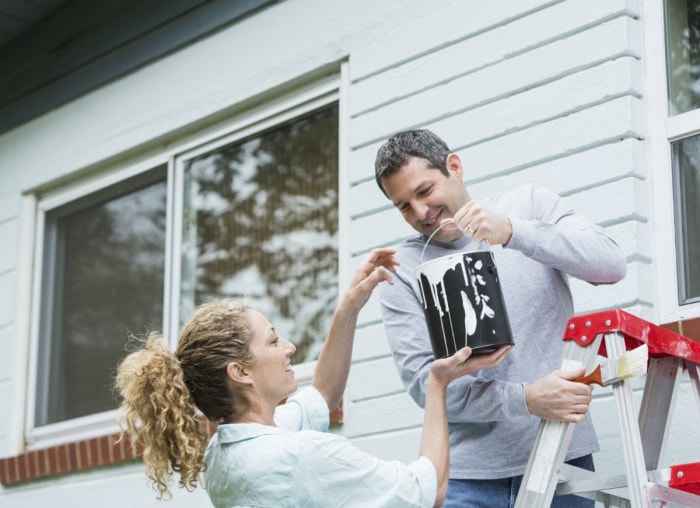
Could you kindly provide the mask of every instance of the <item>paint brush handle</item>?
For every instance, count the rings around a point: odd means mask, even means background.
[[[584,376],[575,379],[572,381],[583,383],[589,385],[594,383],[603,386],[602,374],[601,370],[601,366],[599,363],[594,370],[590,373]]]

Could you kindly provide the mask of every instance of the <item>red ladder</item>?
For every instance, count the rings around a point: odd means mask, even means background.
[[[573,317],[568,322],[563,339],[565,343],[561,365],[562,371],[584,366],[587,372],[591,370],[599,354],[616,360],[625,352],[647,343],[650,359],[639,413],[636,417],[632,396],[631,380],[624,380],[612,385],[620,426],[625,462],[625,475],[612,478],[565,464],[564,459],[575,424],[542,420],[515,505],[516,508],[545,508],[550,506],[555,490],[559,494],[575,494],[601,501],[607,506],[650,508],[654,500],[660,507],[669,502],[688,507],[700,507],[700,462],[673,466],[659,470],[659,460],[672,410],[673,395],[683,370],[687,369],[699,403],[700,399],[700,343],[651,323],[624,311],[617,309]]]

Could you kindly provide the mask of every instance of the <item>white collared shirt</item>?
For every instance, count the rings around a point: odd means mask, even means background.
[[[328,432],[328,406],[318,391],[312,387],[301,390],[276,410],[275,417],[276,427],[253,423],[220,425],[207,448],[205,481],[208,494],[216,507],[359,507],[366,508],[433,507],[435,500],[437,479],[433,464],[423,456],[408,464],[395,461],[383,461],[360,450],[343,437]]]

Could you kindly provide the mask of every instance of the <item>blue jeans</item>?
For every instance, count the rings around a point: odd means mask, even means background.
[[[516,477],[488,480],[450,479],[446,499],[443,508],[510,508],[514,506],[523,475]],[[572,495],[555,496],[550,507],[555,508],[594,508],[595,501],[578,496]],[[566,462],[569,464],[594,471],[594,465],[592,455],[588,455]]]

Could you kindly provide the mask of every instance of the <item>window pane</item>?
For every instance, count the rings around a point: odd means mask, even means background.
[[[700,105],[700,2],[693,0],[666,0],[666,28],[667,66],[669,97],[669,114],[673,115],[697,109]]]
[[[137,334],[162,329],[166,206],[166,184],[164,178],[154,183],[148,183],[125,193],[124,184],[118,196],[112,188],[107,199],[103,196],[81,203],[74,203],[47,215],[47,241],[45,274],[53,281],[42,306],[42,342],[37,399],[36,425],[48,424],[116,408],[116,402],[111,389],[115,366],[124,354],[129,333]]]
[[[198,304],[216,297],[245,297],[251,305],[265,314],[281,335],[296,344],[295,363],[316,359],[337,299],[338,159],[338,110],[334,107],[295,121],[259,136],[188,161],[185,167],[185,203],[181,307],[180,316],[183,321]]]
[[[676,205],[677,243],[679,274],[679,298],[681,304],[700,300],[700,136],[694,136],[673,144],[675,201]]]

